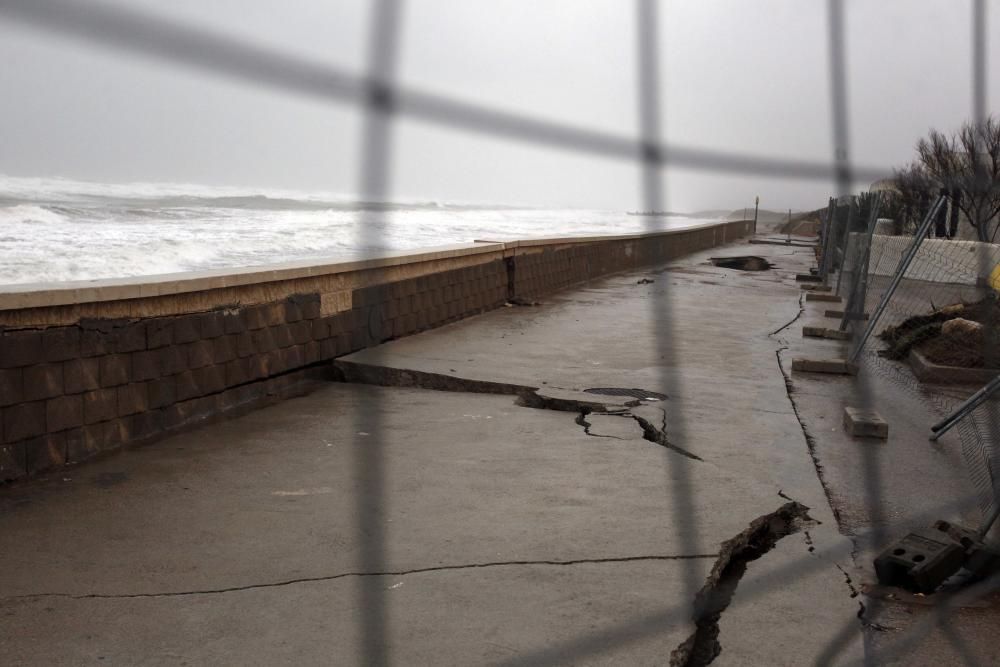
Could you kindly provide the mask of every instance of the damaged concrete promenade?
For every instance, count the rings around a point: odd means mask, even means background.
[[[552,295],[536,305],[512,306],[340,358],[333,379],[297,398],[0,489],[0,662],[7,664],[456,664],[845,664],[863,659],[865,632],[855,537],[866,523],[833,512],[854,482],[824,489],[815,433],[807,440],[805,427],[824,407],[802,416],[790,399],[790,345],[800,345],[805,308],[794,276],[810,266],[810,248],[740,243],[694,255],[648,271],[618,275]],[[711,265],[710,256],[758,254],[775,266],[768,271],[743,271]],[[642,389],[632,396],[582,391],[593,389]],[[842,458],[832,478],[850,480]]]

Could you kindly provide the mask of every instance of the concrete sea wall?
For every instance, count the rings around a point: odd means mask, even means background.
[[[22,478],[50,468],[76,462],[129,443],[147,441],[235,409],[245,409],[288,394],[310,377],[322,377],[334,358],[392,339],[430,329],[501,306],[510,299],[536,297],[594,278],[668,260],[731,241],[751,233],[752,221],[740,221],[675,231],[633,235],[472,243],[334,264],[293,263],[254,268],[114,280],[9,287],[0,292],[0,482]]]

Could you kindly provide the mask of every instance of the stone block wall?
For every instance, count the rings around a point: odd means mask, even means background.
[[[389,340],[446,324],[502,305],[510,298],[546,294],[595,277],[677,257],[749,232],[746,222],[648,237],[528,245],[504,244],[420,262],[353,268],[340,272],[244,285],[99,303],[47,305],[30,308],[0,308],[0,482],[14,480],[69,463],[75,463],[124,444],[148,440],[233,409],[253,405],[285,391],[311,373],[321,373],[334,358]],[[19,303],[31,297],[18,294]]]

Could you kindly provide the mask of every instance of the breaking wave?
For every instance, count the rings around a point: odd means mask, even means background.
[[[231,267],[245,267],[286,261],[319,259],[328,260],[351,259],[372,252],[393,251],[464,242],[578,234],[595,235],[666,229],[703,224],[711,220],[677,216],[640,218],[618,211],[526,208],[437,201],[365,202],[334,193],[307,193],[284,190],[251,191],[247,189],[176,184],[102,184],[56,179],[0,177],[0,284],[115,278]]]

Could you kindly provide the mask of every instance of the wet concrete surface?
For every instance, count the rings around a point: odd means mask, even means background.
[[[707,257],[747,255],[745,242],[680,260],[668,267],[613,277],[546,298],[540,306],[511,307],[349,356],[349,365],[381,369],[389,387],[334,383],[303,397],[0,491],[0,652],[6,664],[663,664],[715,653],[717,664],[810,664],[845,630],[835,665],[861,659],[865,635],[871,649],[908,626],[905,608],[895,605],[878,631],[862,629],[860,587],[870,561],[850,538],[871,525],[858,479],[865,443],[846,440],[839,423],[841,403],[854,394],[849,379],[792,377],[794,406],[779,361],[789,374],[791,354],[837,350],[833,341],[801,341],[801,327],[819,304],[802,305],[794,275],[808,269],[812,250],[759,244],[752,251],[775,265],[770,271],[748,272],[715,267]],[[947,451],[912,457],[902,469],[883,461],[889,523],[933,505],[921,476],[933,469],[939,497],[964,481],[960,458]],[[718,646],[693,624],[718,586],[724,565],[741,561],[788,503],[808,506],[807,516],[747,563],[716,623]],[[630,407],[625,399],[581,394],[586,387],[633,387],[665,393],[669,399]],[[887,452],[907,433],[907,409],[877,406],[891,426]],[[909,665],[953,655],[940,637],[907,656]],[[493,394],[476,382],[503,383],[509,392]],[[535,401],[516,395],[517,387],[538,388]]]

